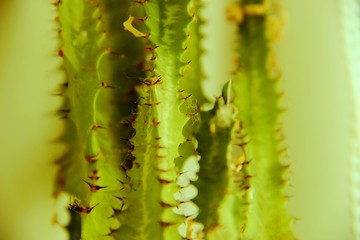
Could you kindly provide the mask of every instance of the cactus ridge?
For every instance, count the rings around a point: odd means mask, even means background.
[[[243,238],[242,231],[247,228],[248,213],[250,201],[250,180],[254,177],[249,174],[248,168],[251,163],[251,159],[249,159],[247,152],[247,147],[249,139],[246,133],[242,122],[235,120],[235,125],[232,135],[234,139],[233,145],[241,149],[241,153],[238,157],[230,159],[231,181],[231,187],[230,187],[234,200],[233,211],[235,212],[233,221],[236,223],[236,229],[241,229],[241,231],[236,233]]]
[[[59,14],[59,35],[62,45],[58,52],[59,56],[63,58],[63,64],[62,68],[66,74],[66,82],[61,85],[61,94],[64,98],[64,105],[60,112],[67,128],[66,132],[62,138],[66,141],[68,148],[67,154],[56,162],[59,166],[57,193],[64,191],[72,195],[74,199],[70,204],[71,218],[68,228],[71,228],[71,239],[99,239],[114,239],[113,233],[121,224],[116,216],[128,206],[125,197],[129,187],[126,183],[126,174],[121,165],[128,165],[124,160],[132,147],[127,140],[132,134],[133,130],[125,125],[117,123],[126,121],[131,115],[131,108],[127,103],[136,97],[133,88],[136,83],[127,79],[124,74],[139,76],[143,74],[136,68],[136,63],[141,61],[141,44],[135,44],[129,48],[124,46],[119,39],[125,40],[130,37],[125,31],[118,33],[115,29],[114,21],[121,21],[128,12],[120,9],[129,7],[129,2],[120,4],[113,0],[109,1],[76,1],[72,2],[64,0],[55,4]],[[118,95],[123,95],[123,99],[116,99]]]
[[[201,156],[199,178],[195,183],[196,187],[199,189],[199,193],[195,201],[196,204],[201,207],[201,211],[197,219],[204,223],[206,233],[219,225],[219,216],[218,209],[226,193],[229,182],[227,157],[228,149],[231,139],[231,133],[233,125],[232,120],[233,122],[230,106],[225,105],[221,99],[216,102],[214,108],[210,111],[201,111],[201,126],[196,136],[199,143],[198,150]]]
[[[181,69],[181,73],[184,79],[180,83],[180,88],[193,95],[201,107],[205,103],[209,103],[204,94],[202,85],[205,79],[206,79],[201,60],[204,52],[202,44],[204,38],[204,34],[202,33],[201,28],[205,21],[201,16],[200,13],[203,7],[203,3],[198,0],[191,0],[187,7],[187,11],[191,18],[191,20],[187,27],[185,31],[187,37],[184,43],[184,52],[181,57],[181,61],[187,64]]]
[[[287,182],[284,177],[288,168],[282,164],[281,148],[282,144],[282,135],[279,125],[279,118],[281,111],[279,104],[281,94],[278,93],[278,82],[281,76],[275,60],[273,46],[279,26],[274,20],[278,17],[274,13],[277,6],[271,1],[249,1],[245,0],[240,3],[246,11],[243,20],[239,25],[240,46],[239,51],[241,66],[234,84],[234,89],[237,97],[235,103],[239,109],[239,119],[244,125],[245,132],[250,139],[249,143],[245,148],[252,163],[245,167],[247,171],[253,177],[249,179],[251,196],[248,212],[248,222],[244,234],[245,239],[249,238],[294,239],[291,229],[291,218],[286,209],[286,198],[283,192]],[[277,227],[272,227],[276,221]]]
[[[133,126],[137,134],[130,140],[135,147],[132,153],[135,157],[134,168],[129,171],[129,175],[139,189],[135,192],[130,192],[132,207],[130,206],[128,212],[123,214],[124,219],[132,219],[140,224],[131,223],[134,230],[130,233],[131,226],[124,225],[119,231],[119,235],[140,239],[154,239],[161,236],[165,239],[180,239],[184,238],[193,239],[199,237],[198,226],[191,220],[197,211],[197,207],[187,198],[197,192],[188,181],[189,175],[181,172],[185,165],[193,164],[199,161],[193,146],[187,144],[191,141],[191,131],[186,133],[187,122],[193,121],[195,106],[190,106],[193,102],[190,95],[179,89],[179,83],[183,77],[179,70],[184,64],[180,58],[184,51],[183,44],[186,39],[185,31],[176,31],[167,29],[185,29],[190,19],[186,11],[186,1],[180,1],[176,3],[169,3],[165,1],[136,1],[144,10],[145,16],[134,17],[132,12],[128,20],[124,23],[124,27],[136,37],[144,38],[147,42],[145,48],[146,59],[143,70],[147,73],[146,78],[137,89],[139,96],[137,116]],[[147,28],[141,31],[134,27],[137,22],[143,22]]]

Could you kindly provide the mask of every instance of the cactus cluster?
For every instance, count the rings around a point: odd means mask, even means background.
[[[274,56],[273,44],[278,35],[281,21],[278,6],[270,0],[240,0],[228,9],[229,24],[237,24],[237,58],[233,60],[239,63],[232,80],[224,87],[223,94],[216,99],[206,99],[201,83],[206,78],[201,60],[203,54],[202,41],[206,36],[200,30],[205,21],[201,18],[202,0],[59,0],[54,3],[58,13],[59,56],[64,59],[61,66],[66,78],[59,88],[58,95],[64,99],[58,114],[65,121],[66,129],[59,140],[67,145],[67,151],[55,162],[58,166],[55,194],[67,193],[72,197],[69,204],[70,220],[65,224],[71,240],[102,240],[111,239],[132,240],[162,239],[166,240],[197,239],[295,239],[291,230],[291,219],[286,209],[286,198],[283,191],[286,186],[286,171],[288,167],[282,164],[282,137],[279,119],[281,112],[277,85],[281,75]],[[211,110],[204,110],[201,104],[212,101],[216,102]]]

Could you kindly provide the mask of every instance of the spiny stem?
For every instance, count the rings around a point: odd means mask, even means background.
[[[280,78],[279,71],[274,56],[273,42],[276,35],[273,31],[277,32],[279,26],[274,21],[276,6],[272,1],[260,1],[242,0],[241,5],[245,15],[243,21],[239,26],[240,47],[239,51],[241,66],[234,85],[236,96],[235,104],[239,107],[239,120],[244,123],[244,128],[250,140],[246,147],[251,163],[246,166],[246,171],[252,176],[249,190],[251,194],[248,217],[248,222],[244,234],[245,239],[295,239],[291,229],[291,218],[286,208],[286,198],[283,191],[286,186],[286,181],[284,177],[287,167],[282,164],[282,154],[280,150],[282,143],[279,119],[281,112],[279,105],[280,94],[278,92],[277,85]]]
[[[198,161],[198,157],[190,156],[196,154],[193,145],[186,154],[180,154],[183,145],[188,143],[192,136],[184,135],[184,129],[193,115],[185,115],[196,109],[189,96],[183,90],[179,89],[179,83],[183,77],[179,70],[185,65],[180,58],[184,51],[183,44],[186,39],[185,29],[190,21],[190,17],[186,11],[188,1],[184,0],[173,2],[156,0],[152,1],[137,2],[144,8],[145,16],[134,18],[132,14],[123,26],[136,37],[148,39],[148,44],[145,48],[147,59],[144,70],[147,74],[147,78],[137,90],[140,96],[138,106],[138,111],[134,127],[137,135],[131,140],[135,147],[133,153],[135,159],[134,168],[129,171],[129,175],[140,191],[130,193],[133,206],[129,210],[129,215],[123,215],[124,219],[128,217],[139,223],[132,227],[132,232],[127,231],[129,225],[120,230],[122,236],[134,237],[138,239],[179,239],[186,238],[191,239],[198,238],[200,233],[197,226],[192,220],[197,211],[191,199],[183,200],[182,193],[189,184],[181,185],[181,178],[186,182],[189,174],[181,171],[188,162],[194,164],[192,160]],[[133,26],[136,20],[144,22],[147,28],[145,34]]]
[[[119,221],[116,216],[119,212],[125,210],[125,201],[122,197],[127,190],[126,175],[121,167],[129,147],[122,139],[126,139],[129,133],[128,126],[118,125],[130,116],[132,110],[127,102],[134,98],[133,88],[136,83],[125,78],[124,73],[141,76],[141,72],[136,69],[137,62],[141,61],[141,44],[137,43],[125,48],[119,40],[125,40],[129,38],[128,32],[118,30],[118,26],[114,26],[114,22],[124,19],[129,2],[123,1],[120,5],[116,0],[104,1],[100,0],[96,1],[79,0],[75,1],[63,0],[55,3],[59,16],[61,47],[58,53],[64,59],[62,68],[66,74],[66,83],[61,86],[64,99],[64,118],[67,129],[63,139],[68,146],[68,152],[56,163],[59,165],[57,193],[64,192],[72,195],[77,200],[71,203],[72,218],[68,228],[75,229],[71,234],[71,239],[78,240],[80,235],[82,239],[90,240],[94,239],[114,239],[113,233],[120,225]],[[122,103],[116,99],[119,95],[126,99],[126,103]]]

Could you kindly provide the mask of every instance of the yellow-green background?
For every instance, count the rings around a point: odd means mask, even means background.
[[[288,16],[284,39],[277,45],[278,57],[284,72],[282,87],[285,92],[283,104],[288,110],[283,122],[289,149],[286,160],[291,163],[291,185],[288,190],[291,196],[289,207],[293,215],[300,219],[293,227],[299,239],[310,240],[351,240],[351,215],[349,174],[351,115],[354,110],[352,106],[350,81],[346,59],[340,8],[340,0],[281,0]],[[53,113],[60,101],[51,95],[62,76],[57,69],[60,61],[56,56],[56,26],[53,20],[56,14],[48,0],[14,0],[5,5],[0,5],[0,239],[9,240],[52,240],[61,239],[62,233],[57,227],[51,227],[51,216],[54,211],[51,193],[55,169],[51,162],[61,150],[61,146],[52,144],[51,140],[61,132],[61,125]],[[233,53],[225,48],[231,43],[231,34],[224,32],[222,16],[215,13],[224,8],[228,0],[215,1],[203,0],[208,3],[204,16],[211,16],[207,30],[211,39],[204,44],[209,47],[205,61],[208,67],[209,81],[215,81],[219,84],[230,77],[231,66],[225,59]]]

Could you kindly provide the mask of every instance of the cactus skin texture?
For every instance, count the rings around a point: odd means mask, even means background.
[[[231,81],[225,88],[223,96],[218,98],[213,108],[207,111],[200,111],[200,105],[208,102],[201,84],[205,77],[201,61],[202,53],[201,44],[203,37],[200,30],[204,21],[198,16],[202,6],[200,0],[59,0],[54,3],[58,11],[59,33],[60,43],[58,54],[64,60],[61,67],[65,74],[65,82],[60,85],[59,94],[64,100],[62,108],[58,112],[66,127],[60,141],[66,144],[67,152],[55,162],[59,167],[55,194],[66,193],[71,196],[69,207],[71,217],[67,227],[71,240],[132,240],[269,239],[294,239],[290,227],[290,217],[286,211],[283,190],[286,185],[284,178],[286,168],[280,164],[279,114],[277,84],[279,78],[273,55],[272,42],[277,28],[270,29],[273,24],[271,1],[263,4],[248,0],[241,1],[231,13],[229,19],[239,24],[239,57],[242,65],[231,86]]]
[[[278,36],[279,25],[281,21],[278,17],[278,8],[273,1],[242,0],[241,4],[243,11],[243,19],[238,28],[239,36],[239,47],[240,69],[234,82],[234,90],[236,95],[235,104],[239,110],[239,120],[243,123],[249,144],[245,147],[250,163],[244,167],[249,175],[254,177],[249,180],[249,190],[251,196],[247,216],[247,223],[243,235],[243,239],[295,239],[290,227],[292,219],[286,209],[286,198],[283,192],[287,182],[284,177],[288,168],[280,162],[283,156],[282,147],[282,134],[279,119],[282,111],[279,106],[280,96],[278,89],[278,83],[281,76],[275,61],[273,45]]]
[[[67,144],[67,153],[57,161],[59,168],[56,193],[67,192],[73,197],[70,207],[72,219],[68,227],[72,239],[76,240],[80,239],[114,239],[113,234],[119,228],[120,223],[116,216],[127,206],[122,197],[127,189],[125,184],[126,176],[124,169],[130,162],[128,154],[132,147],[128,140],[133,134],[133,129],[126,125],[132,110],[129,103],[137,99],[133,89],[135,82],[125,76],[142,76],[136,65],[141,62],[142,44],[133,40],[131,34],[119,31],[114,23],[125,21],[128,16],[129,2],[105,1],[95,1],[79,0],[73,1],[63,0],[54,3],[59,13],[59,37],[61,41],[58,53],[63,59],[62,67],[66,76],[59,93],[64,99],[63,106],[59,112],[61,118],[65,120],[66,130],[61,140]],[[134,42],[130,47],[126,44],[130,39]]]
[[[197,239],[201,237],[202,225],[192,221],[198,210],[196,206],[191,200],[196,193],[196,189],[191,184],[189,180],[193,180],[196,176],[196,168],[198,157],[193,145],[192,128],[187,122],[194,121],[194,117],[197,113],[197,106],[191,102],[191,95],[187,95],[183,90],[179,88],[179,83],[183,77],[183,70],[187,63],[180,60],[185,51],[183,45],[186,39],[185,29],[191,18],[187,11],[187,1],[153,1],[140,2],[140,7],[144,9],[145,14],[143,17],[147,33],[141,33],[124,23],[125,28],[138,37],[147,38],[147,59],[144,70],[147,74],[147,81],[138,88],[139,100],[137,117],[134,126],[136,134],[132,141],[135,147],[133,153],[136,167],[130,171],[130,177],[138,181],[133,184],[140,186],[141,190],[133,193],[134,213],[128,210],[129,218],[137,218],[140,222],[139,227],[130,233],[125,229],[121,235],[131,237],[135,239],[155,239],[161,236],[165,239]],[[187,165],[195,165],[195,170],[183,172]],[[187,125],[190,129],[184,129]],[[142,205],[142,210],[138,208]]]

